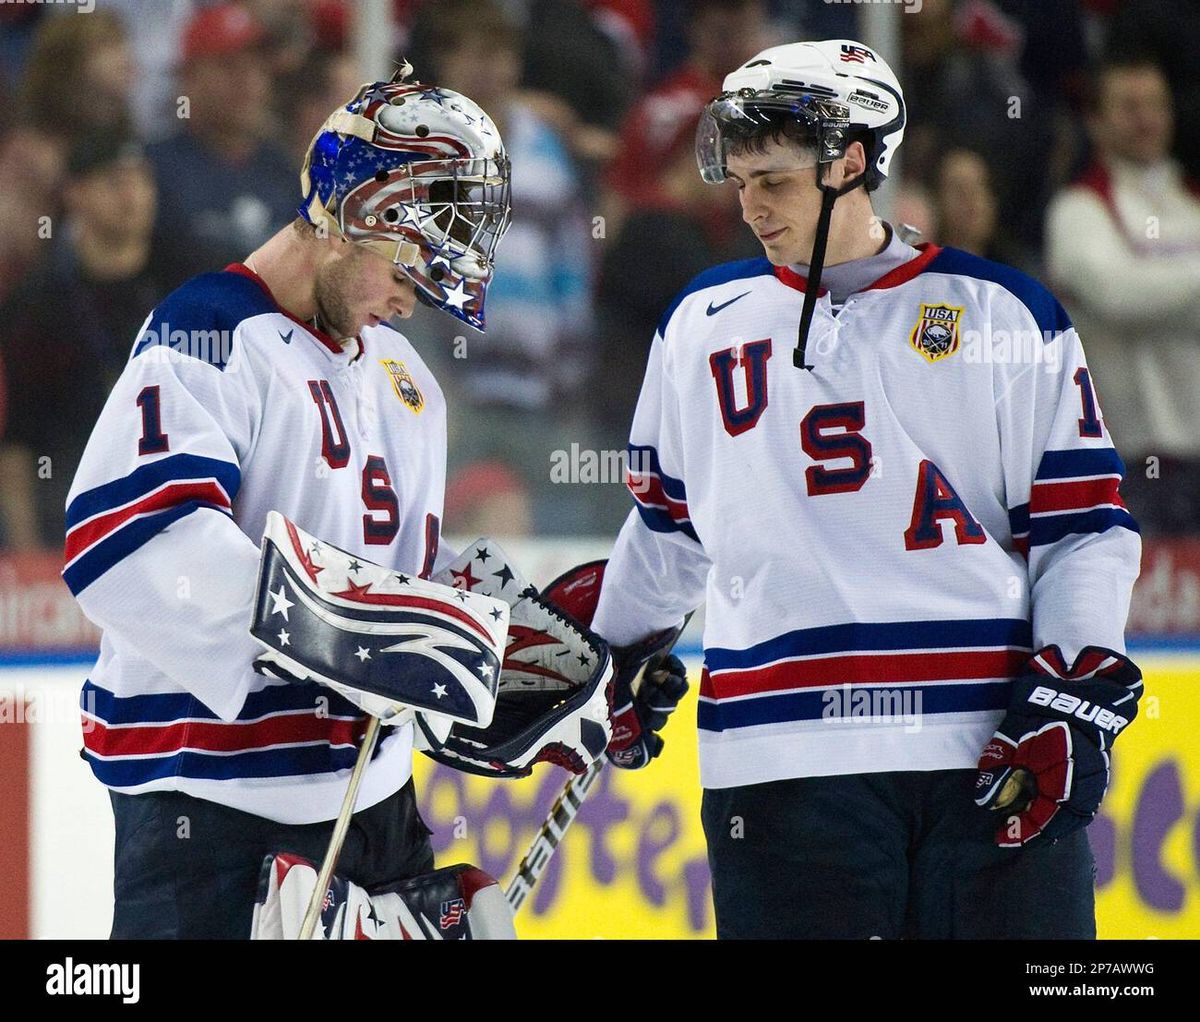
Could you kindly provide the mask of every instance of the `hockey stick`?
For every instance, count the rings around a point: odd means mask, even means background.
[[[371,716],[350,778],[347,792],[343,800],[318,877],[303,920],[299,936],[300,940],[309,940],[313,937],[329,885],[348,831],[361,781],[376,744],[381,725],[380,717]]]
[[[572,776],[551,808],[529,849],[518,865],[505,893],[510,909],[515,915],[529,895],[580,809],[584,800],[594,784],[605,763],[603,754],[581,774]]]

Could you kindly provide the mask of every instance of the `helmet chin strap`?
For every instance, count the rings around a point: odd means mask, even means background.
[[[838,188],[818,181],[818,186],[823,194],[810,263],[798,332],[798,341],[793,353],[794,367],[810,371],[815,367],[806,363],[806,345],[820,285],[827,245],[832,212],[835,200],[863,183],[866,176],[864,172]]]

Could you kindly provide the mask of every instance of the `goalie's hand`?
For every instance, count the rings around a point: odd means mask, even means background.
[[[995,842],[1002,847],[1020,846],[1040,836],[1053,841],[1087,825],[1095,817],[1110,780],[1109,750],[1115,737],[1135,718],[1142,689],[1141,671],[1123,655],[1099,647],[1087,646],[1068,668],[1057,646],[1048,646],[1032,656],[1025,674],[1015,682],[1009,710],[979,759],[976,786],[976,804],[1008,815],[996,832]]]
[[[617,672],[614,682],[612,719],[613,737],[607,748],[607,757],[615,766],[626,769],[640,769],[660,754],[665,742],[659,733],[688,690],[685,667],[679,658],[671,654],[655,654],[647,660],[639,682],[635,685],[641,666],[641,658],[627,655],[629,651],[613,648]]]

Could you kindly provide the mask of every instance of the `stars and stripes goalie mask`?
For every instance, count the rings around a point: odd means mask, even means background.
[[[264,534],[251,634],[266,648],[254,667],[260,673],[288,682],[317,682],[389,726],[416,725],[417,746],[439,761],[470,772],[503,777],[527,776],[536,762],[553,762],[579,773],[603,753],[612,735],[609,721],[611,658],[603,641],[546,603],[515,569],[496,543],[481,539],[431,581],[389,569],[317,540],[277,512],[270,512]]]
[[[301,174],[303,200],[298,211],[304,219],[334,236],[368,246],[393,262],[415,283],[418,299],[483,332],[485,325],[484,300],[495,267],[495,251],[511,220],[510,163],[495,123],[473,100],[451,90],[408,80],[413,68],[405,62],[390,81],[364,84],[350,102],[330,115],[311,143]]]

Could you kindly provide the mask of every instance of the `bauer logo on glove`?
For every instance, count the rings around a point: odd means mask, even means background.
[[[1093,819],[1106,792],[1110,776],[1110,749],[1114,738],[1135,718],[1142,689],[1141,672],[1123,655],[1093,645],[1083,649],[1069,668],[1057,646],[1046,647],[1030,658],[1028,673],[1015,682],[1008,712],[980,757],[976,782],[977,805],[1010,814],[996,832],[996,844],[1007,847],[1022,845],[1038,837],[1056,840],[1088,824]]]

